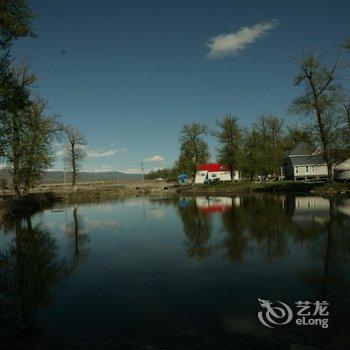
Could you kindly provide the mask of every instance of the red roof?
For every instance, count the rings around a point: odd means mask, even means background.
[[[209,163],[207,164],[202,164],[197,166],[197,170],[202,171],[214,172],[225,171],[230,171],[230,166],[228,165],[217,163]]]

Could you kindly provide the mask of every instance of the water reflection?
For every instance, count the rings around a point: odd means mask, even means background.
[[[331,339],[338,339],[341,344],[347,343],[350,314],[350,235],[350,200],[345,198],[327,198],[306,196],[255,194],[227,197],[139,198],[105,204],[67,207],[54,212],[48,211],[34,217],[10,218],[2,223],[0,238],[0,344],[4,338],[24,333],[33,335],[41,330],[47,334],[73,332],[86,332],[96,337],[107,328],[129,337],[157,337],[161,334],[176,338],[178,334],[215,334],[234,334],[236,341],[241,335],[249,336],[248,344],[259,348],[260,337],[280,335],[278,342],[302,342],[310,336],[307,329],[283,328],[280,334],[264,328],[256,319],[258,297],[282,300],[290,304],[300,300],[326,300],[332,302],[330,329],[314,336],[308,344],[321,344],[326,348],[332,348]]]
[[[244,264],[247,254],[252,255],[259,253],[268,261],[280,260],[289,256],[291,251],[299,246],[305,250],[305,255],[308,259],[304,266],[295,270],[295,276],[303,283],[305,287],[313,289],[313,300],[328,300],[332,305],[330,321],[333,326],[331,332],[332,336],[328,333],[320,334],[320,343],[327,344],[333,343],[335,338],[342,338],[342,345],[348,341],[347,330],[350,325],[349,321],[350,313],[350,277],[349,268],[350,246],[350,200],[305,196],[289,196],[261,195],[257,194],[233,198],[182,198],[178,206],[186,235],[192,238],[191,242],[199,242],[194,237],[198,238],[203,232],[206,247],[210,247],[211,254],[223,251],[226,258],[232,263],[240,265]],[[245,334],[251,332],[256,335],[267,331],[262,329],[252,320],[252,316],[243,313],[238,315],[234,314],[225,315],[225,322],[230,329],[236,332]],[[210,222],[216,219],[220,221],[224,234],[218,244],[210,243]],[[205,254],[197,255],[189,251],[189,257],[205,257]],[[249,328],[245,326],[249,320]]]
[[[89,244],[89,235],[86,233],[83,218],[78,212],[78,206],[74,205],[72,213],[72,222],[68,225],[67,230],[67,234],[70,238],[72,250],[71,257],[72,255],[72,266],[78,265],[82,263],[87,260],[89,253],[88,242]]]
[[[210,245],[208,243],[211,237],[212,225],[210,216],[206,215],[206,212],[202,211],[196,200],[192,200],[182,199],[178,208],[179,215],[182,221],[183,226],[183,230],[187,238],[185,244],[187,252],[190,257],[195,257],[199,259],[203,259],[211,254],[213,247]]]
[[[62,285],[63,280],[71,274],[77,264],[87,258],[87,250],[83,247],[86,242],[86,235],[82,233],[77,206],[75,206],[72,213],[73,223],[69,227],[67,233],[72,236],[74,251],[70,257],[62,257],[56,240],[42,222],[33,224],[31,217],[6,217],[0,224],[4,234],[1,238],[0,253],[0,343],[4,345],[8,342],[17,341],[30,338],[41,332],[41,323],[37,312],[54,302],[54,289]]]

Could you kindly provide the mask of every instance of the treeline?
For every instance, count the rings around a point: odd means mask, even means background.
[[[328,168],[328,175],[329,181],[333,181],[332,165],[345,159],[350,156],[350,100],[342,85],[342,73],[345,67],[339,54],[333,64],[326,64],[322,55],[317,50],[310,52],[305,51],[301,56],[294,59],[298,70],[294,78],[294,85],[301,88],[301,94],[294,99],[288,109],[289,114],[293,117],[300,116],[299,122],[292,125],[286,125],[282,119],[274,115],[266,114],[260,115],[250,129],[241,126],[237,117],[228,115],[218,121],[214,130],[203,124],[194,122],[183,126],[180,132],[180,155],[173,168],[150,172],[148,178],[164,177],[174,179],[178,173],[186,173],[193,177],[198,165],[210,161],[210,157],[207,137],[214,137],[218,145],[217,151],[214,157],[218,162],[230,165],[232,170],[239,170],[244,178],[255,179],[259,177],[279,176],[284,153],[292,148],[300,142],[305,142],[321,148],[323,158]],[[348,40],[343,45],[344,50],[349,49]]]
[[[68,146],[65,153],[72,175],[72,185],[75,186],[77,173],[81,162],[85,157],[84,146],[86,142],[82,134],[74,127],[60,123],[56,115],[48,114],[47,102],[35,91],[37,80],[36,75],[31,72],[27,62],[23,60],[17,64],[12,54],[12,45],[16,39],[36,36],[35,31],[32,25],[34,15],[26,0],[5,0],[1,2],[0,19],[0,134],[0,160],[7,165],[11,172],[13,192],[17,197],[27,193],[31,187],[35,185],[43,172],[51,167],[54,161],[54,155],[53,146],[56,141],[67,141]]]

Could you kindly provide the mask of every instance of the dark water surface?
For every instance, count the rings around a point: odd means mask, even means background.
[[[176,348],[230,348],[283,348],[300,349],[307,345],[315,348],[338,349],[349,348],[350,337],[350,199],[342,198],[330,199],[307,196],[257,194],[234,197],[161,198],[136,198],[96,204],[72,205],[57,207],[29,217],[7,219],[2,224],[0,231],[0,343],[10,345],[23,338],[27,345],[45,344],[44,339],[51,339],[52,343],[95,344],[99,338],[103,347],[110,342],[138,342]],[[297,301],[329,301],[328,329],[317,326],[296,326],[295,319]],[[284,325],[263,326],[258,319],[258,312],[264,310],[257,299],[285,302],[293,310],[293,320]]]

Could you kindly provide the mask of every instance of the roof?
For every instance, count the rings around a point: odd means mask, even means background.
[[[202,164],[197,166],[197,170],[200,171],[216,172],[221,171],[230,171],[230,166],[228,165],[217,163],[209,163],[207,164]]]
[[[303,142],[301,142],[297,144],[293,149],[286,153],[285,157],[303,156],[307,156],[311,154],[315,151],[314,147],[312,147],[309,143]]]
[[[313,155],[307,155],[305,156],[296,156],[290,157],[290,159],[292,163],[293,166],[297,166],[322,165],[326,165],[326,163],[322,157],[321,156]]]
[[[343,171],[350,170],[350,158],[349,158],[344,161],[340,163],[334,167],[334,170],[341,171]]]

